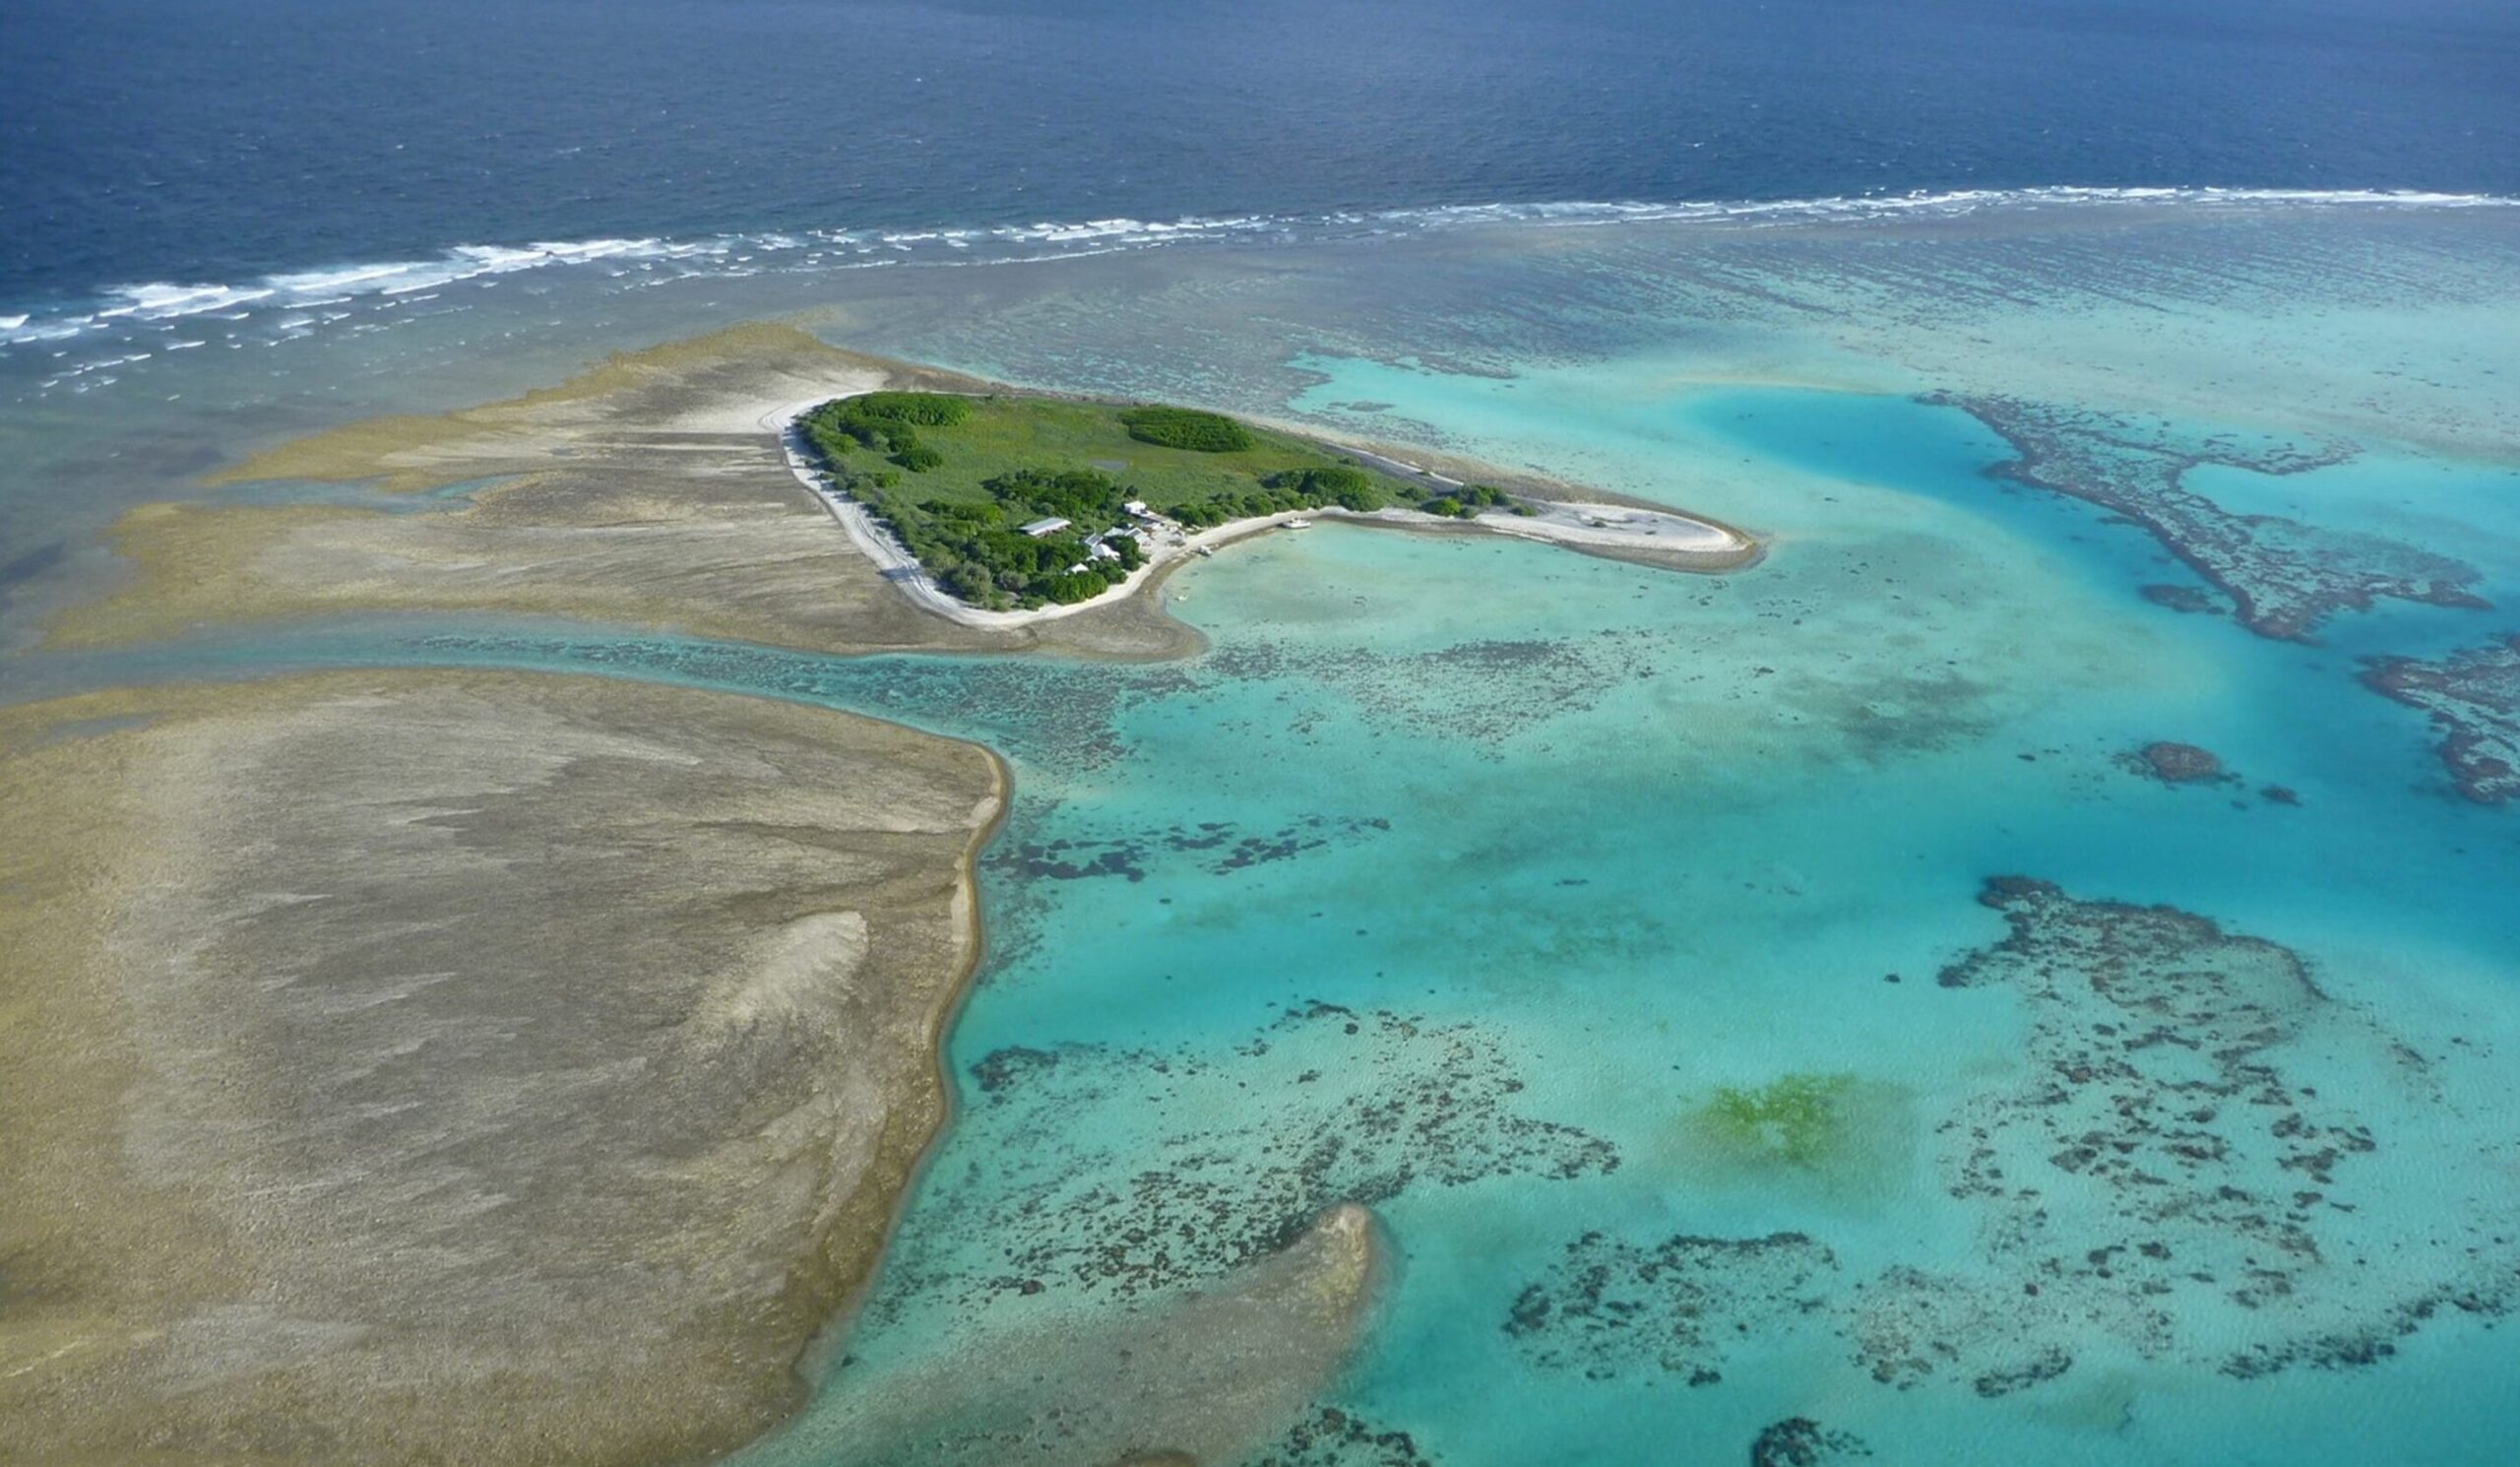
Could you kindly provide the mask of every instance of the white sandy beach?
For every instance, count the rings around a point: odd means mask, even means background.
[[[1361,513],[1334,506],[1246,518],[1193,533],[1166,520],[1152,534],[1145,562],[1122,581],[1089,601],[1009,611],[976,607],[945,591],[862,504],[826,484],[801,440],[798,419],[840,393],[786,405],[761,415],[760,426],[778,435],[791,475],[822,504],[889,582],[921,608],[966,627],[1020,629],[1114,604],[1136,593],[1166,567],[1192,555],[1304,520],[1344,520],[1434,529],[1469,528],[1580,549],[1615,552],[1621,550],[1720,557],[1743,554],[1755,546],[1751,539],[1723,526],[1682,514],[1619,505],[1522,498],[1531,515],[1489,509],[1466,521],[1396,507]],[[1341,444],[1341,450],[1393,475],[1457,489],[1463,481],[1379,453]]]

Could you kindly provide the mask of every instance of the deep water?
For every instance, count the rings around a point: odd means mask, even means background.
[[[1441,206],[1598,201],[1764,201],[2064,186],[2392,189],[2520,195],[2520,23],[2497,0],[1773,0],[1754,6],[1704,0],[1291,0],[1136,5],[1098,0],[904,4],[849,0],[19,0],[0,31],[0,318],[107,307],[163,308],[182,287],[244,288],[265,276],[355,284],[371,265],[555,241],[703,241],[842,231],[902,235],[1085,221],[1330,216]]]
[[[543,381],[603,350],[773,311],[840,306],[835,340],[1050,385],[1179,397],[1391,434],[1720,515],[1772,539],[1762,565],[1714,578],[1670,575],[1528,544],[1320,527],[1190,565],[1166,589],[1212,650],[1181,665],[815,656],[570,627],[422,621],[302,625],[88,660],[20,654],[23,683],[382,663],[498,665],[667,679],[816,701],[987,741],[1016,768],[1017,807],[982,867],[991,953],[947,1055],[963,1100],[866,1308],[804,1417],[743,1458],[763,1465],[1042,1460],[1040,1424],[982,1420],[930,1385],[1029,1379],[1040,1343],[1208,1281],[1342,1199],[1373,1204],[1398,1260],[1364,1351],[1316,1403],[1374,1438],[1254,1443],[1255,1462],[1735,1463],[1797,1418],[1836,1459],[1955,1463],[2502,1463],[2520,1440],[2504,1313],[2519,1300],[2520,815],[2457,794],[2425,716],[2360,684],[2365,656],[2438,656],[2520,628],[2520,466],[2511,459],[2520,233],[2507,210],[2110,204],[1754,230],[1687,221],[1100,258],[990,270],[823,273],[630,287],[570,276],[359,335],[321,332],[234,350],[250,376],[179,352],[8,409],[25,469],[0,517],[0,564],[32,554],[3,627],[112,574],[87,547],[107,515],[269,438],[378,410],[473,400]],[[2404,599],[2328,601],[2306,640],[2249,630],[2228,587],[2333,598],[2422,556],[2452,562],[2488,608]],[[2195,544],[2106,505],[1993,476],[2018,446],[1941,393],[2090,447],[2075,482],[2178,520]],[[2163,740],[2210,749],[2222,775],[2174,786],[2138,756]],[[1133,1369],[1119,1358],[1056,1363],[1071,1377]]]

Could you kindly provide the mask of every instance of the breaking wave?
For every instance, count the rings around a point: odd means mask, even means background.
[[[1273,243],[1398,235],[1488,225],[1589,226],[1651,222],[1688,222],[1754,226],[1849,221],[1960,217],[1984,212],[2117,206],[2201,208],[2358,207],[2420,210],[2520,207],[2520,199],[2502,196],[2379,190],[2052,187],[1775,201],[1506,203],[1440,206],[1297,217],[1258,215],[1185,218],[1169,222],[1118,219],[957,228],[774,231],[694,239],[609,238],[518,245],[461,245],[428,259],[361,263],[277,274],[242,284],[153,283],[112,287],[76,306],[0,314],[0,350],[205,317],[242,321],[273,311],[289,331],[305,329],[304,312],[358,302],[395,303],[469,282],[553,269],[600,269],[612,275],[727,276],[901,264],[961,265],[1019,262],[1197,243]]]

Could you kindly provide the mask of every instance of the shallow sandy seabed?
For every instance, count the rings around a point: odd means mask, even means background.
[[[791,1435],[765,1443],[750,1460],[808,1461],[828,1467],[1110,1467],[1121,1462],[1239,1462],[1311,1429],[1315,1398],[1331,1384],[1369,1321],[1388,1251],[1370,1212],[1353,1204],[1331,1207],[1282,1249],[1130,1310],[978,1333],[946,1362],[855,1379],[846,1370],[833,1383],[832,1409],[807,1418]]]
[[[611,1462],[697,1458],[757,1435],[802,1399],[799,1359],[874,1264],[902,1191],[946,1108],[935,1045],[978,948],[970,862],[1003,805],[1003,771],[979,748],[835,712],[692,690],[550,675],[396,671],[95,693],[0,712],[0,811],[13,834],[0,867],[0,1462]]]

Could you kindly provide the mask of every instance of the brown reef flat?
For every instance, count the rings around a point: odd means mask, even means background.
[[[976,388],[976,380],[834,349],[792,326],[753,325],[624,354],[558,387],[442,415],[377,418],[274,447],[212,478],[208,487],[269,479],[369,484],[402,495],[486,482],[456,503],[398,512],[369,504],[169,502],[136,508],[113,527],[110,543],[138,572],[120,593],[65,611],[48,628],[55,646],[118,644],[277,617],[382,610],[535,614],[828,652],[1054,650],[1090,656],[1162,659],[1196,649],[1197,635],[1142,597],[1036,628],[976,631],[921,612],[886,582],[790,475],[765,414],[780,405],[885,387]]]
[[[797,1362],[871,1267],[906,1183],[945,1109],[935,1043],[977,948],[970,861],[1003,805],[1003,770],[976,747],[829,711],[707,692],[534,673],[335,672],[243,684],[107,691],[0,711],[0,1461],[32,1464],[683,1461],[731,1447],[775,1424],[802,1398]]]

